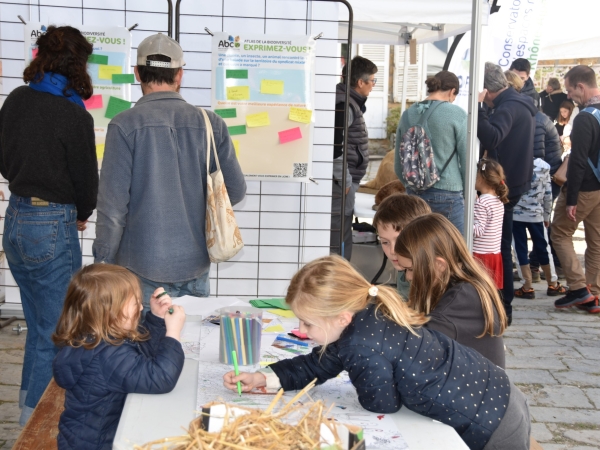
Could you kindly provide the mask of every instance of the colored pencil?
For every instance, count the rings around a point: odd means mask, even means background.
[[[247,365],[247,360],[245,340],[246,340],[245,334],[243,329],[242,318],[238,316],[235,320],[237,333],[238,333],[240,346],[239,345],[239,349],[241,356],[242,365]]]
[[[257,361],[254,360],[252,350],[252,343],[251,330],[250,328],[251,324],[251,320],[246,317],[244,320],[245,327],[246,331],[247,342],[248,360],[249,364],[256,364]]]

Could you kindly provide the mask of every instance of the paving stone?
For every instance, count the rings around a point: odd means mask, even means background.
[[[543,442],[551,441],[553,438],[552,432],[548,429],[546,425],[542,423],[531,423],[531,434],[536,441]]]
[[[510,349],[515,356],[530,358],[554,358],[561,357],[578,358],[579,352],[575,351],[575,348],[571,347],[549,347],[540,346],[536,347],[514,347]],[[583,347],[575,347],[579,349]]]
[[[563,434],[567,438],[579,442],[589,444],[596,445],[600,444],[600,430],[568,430]]]
[[[580,327],[571,326],[559,325],[559,329],[564,333],[582,333],[584,332],[582,328]]]
[[[587,316],[582,316],[578,317],[571,317],[560,320],[552,319],[554,320],[540,320],[541,324],[540,326],[555,326],[553,327],[565,326],[578,327],[583,329],[592,328],[600,328],[600,322],[597,317],[591,317],[595,320],[587,322],[579,321],[580,317],[589,317]]]
[[[574,309],[564,310],[560,312],[549,313],[552,319],[555,319],[559,321],[563,321],[569,318],[574,322],[597,322],[598,319],[593,315],[589,315],[588,313],[584,312],[580,313]]]
[[[9,402],[0,404],[0,422],[18,422],[20,417],[21,411],[18,406],[18,403],[14,402]]]
[[[8,330],[1,332],[0,335],[0,348],[5,349],[24,349],[25,345],[25,339],[26,333],[22,333],[21,335],[15,335],[13,336],[9,334]]]
[[[591,389],[586,389],[584,390],[589,399],[594,403],[597,409],[600,409],[600,389],[596,388],[589,388]]]
[[[18,423],[2,423],[0,426],[0,433],[1,439],[12,440],[16,440],[21,432],[22,428]]]
[[[529,310],[522,310],[524,311],[519,311],[518,318],[519,319],[552,319],[552,317],[549,313],[545,311]]]
[[[600,340],[593,340],[587,339],[585,340],[578,340],[580,346],[585,347],[591,347],[598,348],[600,345]]]
[[[600,360],[600,352],[597,348],[591,347],[576,347],[576,348],[585,358],[589,359]]]
[[[8,450],[12,449],[16,441],[17,440],[8,440],[10,441],[5,441],[2,447],[0,447],[3,450]]]
[[[559,340],[539,339],[525,339],[526,342],[530,345],[536,347],[541,347],[539,346],[548,347],[563,347],[564,345]]]
[[[506,371],[510,379],[513,383],[530,384],[559,384],[547,370],[527,369],[507,369]]]
[[[537,339],[546,339],[555,340],[559,339],[560,335],[555,333],[539,332],[529,332],[530,338]]]
[[[568,366],[569,370],[588,373],[593,374],[600,375],[600,364],[597,360],[574,359],[563,358],[562,362]]]
[[[560,331],[558,327],[546,325],[518,325],[513,323],[509,329],[510,330],[514,329],[515,331],[536,332],[543,332],[556,333]]]
[[[570,371],[563,372],[554,372],[553,375],[561,384],[566,385],[572,385],[582,387],[600,387],[600,376],[586,373],[582,372]]]
[[[24,355],[24,351],[17,349],[10,350],[0,351],[0,363],[4,363],[21,364],[23,363]]]
[[[597,425],[600,421],[600,411],[594,410],[581,410],[551,407],[530,406],[530,413],[536,422],[548,422],[573,424],[580,423],[592,424]]]
[[[543,446],[543,450],[566,450],[570,448],[565,445],[567,444],[549,444],[545,443]]]
[[[510,333],[507,332],[506,331],[504,336],[508,336],[510,338],[529,338],[531,334],[524,331],[512,331],[509,327]]]
[[[600,335],[600,328],[585,327],[584,329],[583,327],[584,332],[588,334]]]
[[[0,364],[0,379],[3,384],[16,385],[20,385],[21,379],[22,365],[16,364]]]
[[[536,359],[527,357],[515,356],[506,353],[506,368],[527,369],[545,369],[559,371],[568,369],[558,358],[544,358]]]
[[[582,446],[575,446],[573,447],[569,447],[569,450],[599,450],[599,448],[598,447]]]
[[[508,348],[516,347],[521,346],[529,346],[525,339],[520,338],[516,339],[511,337],[509,338],[504,337],[503,339],[504,345]]]
[[[542,388],[534,391],[532,406],[547,406],[562,407],[585,408],[595,408],[589,401],[584,392],[578,388],[573,386],[559,385],[555,386],[545,386]]]
[[[540,322],[536,320],[532,319],[520,318],[516,318],[516,316],[513,320],[511,327],[512,326],[517,326],[528,325],[526,326],[535,325],[540,325]]]
[[[6,385],[0,384],[0,402],[18,402],[20,386],[14,385]]]

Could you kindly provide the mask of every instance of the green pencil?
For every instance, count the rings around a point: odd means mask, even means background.
[[[235,350],[232,350],[232,356],[234,368],[235,375],[239,377],[239,370],[237,357],[236,352]],[[237,388],[239,396],[241,397],[242,391],[241,383],[239,380],[237,383]]]

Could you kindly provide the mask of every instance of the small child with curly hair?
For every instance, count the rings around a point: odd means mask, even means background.
[[[505,175],[502,167],[498,162],[483,158],[478,164],[475,188],[480,192],[474,206],[474,225],[473,256],[485,266],[499,290],[503,288],[503,267],[501,249],[502,228],[504,211],[504,203],[508,203],[508,188],[505,183]]]

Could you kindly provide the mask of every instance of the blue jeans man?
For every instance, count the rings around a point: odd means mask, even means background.
[[[150,298],[157,288],[162,287],[168,294],[171,298],[187,295],[198,297],[208,297],[210,293],[209,271],[199,277],[199,278],[177,283],[160,282],[154,281],[138,276],[141,282],[142,288],[144,315],[150,310]]]
[[[75,206],[41,201],[37,207],[33,199],[11,195],[6,213],[3,240],[3,245],[10,270],[19,287],[22,305],[28,329],[26,339],[19,404],[22,408],[20,424],[25,425],[52,377],[52,362],[58,350],[51,338],[61,314],[65,297],[71,278],[82,266],[82,257],[77,228],[77,211]]]

